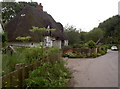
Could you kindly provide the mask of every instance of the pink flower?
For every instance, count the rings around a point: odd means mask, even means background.
[[[69,49],[65,52],[73,52],[73,50],[71,49]]]

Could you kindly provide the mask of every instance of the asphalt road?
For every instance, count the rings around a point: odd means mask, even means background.
[[[73,59],[67,59],[68,64],[67,65],[73,73],[74,78],[71,79],[69,86],[72,87],[118,87],[118,52],[116,51],[108,51],[108,53],[106,55],[95,58],[89,58]]]

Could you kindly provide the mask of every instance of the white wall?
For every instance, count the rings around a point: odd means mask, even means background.
[[[64,46],[68,46],[68,40],[64,40]]]
[[[61,48],[61,41],[59,40],[54,40],[56,39],[49,36],[46,36],[44,39],[44,46],[49,47],[55,46]]]
[[[53,41],[53,46],[58,47],[61,49],[61,40],[57,40]]]
[[[54,38],[47,36],[44,38],[44,42],[43,45],[47,47],[52,47],[53,46],[57,47],[61,49],[62,48],[61,45],[62,41],[60,40],[55,40],[55,38]],[[42,45],[42,42],[36,43],[35,44],[33,41],[33,45],[31,45],[32,41],[31,43],[29,42],[30,43],[17,42],[12,43],[14,42],[9,43],[8,45],[21,46],[30,46],[30,47],[35,46]],[[64,42],[64,46],[68,46],[68,40],[65,40]],[[54,39],[54,40],[53,40],[53,39]]]
[[[32,43],[28,42],[30,43],[17,42],[11,42],[9,43],[8,44],[8,45],[21,46],[37,46],[42,44],[40,43],[36,43],[30,42]],[[33,43],[33,45],[30,44]]]
[[[52,47],[53,43],[52,45],[53,41],[52,43],[52,38],[48,36],[47,35],[44,39],[44,46],[48,47]]]

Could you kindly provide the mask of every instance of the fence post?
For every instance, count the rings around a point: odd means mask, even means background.
[[[2,87],[10,87],[10,76],[9,75],[6,75],[2,76]]]
[[[11,73],[9,74],[10,80],[10,87],[13,87],[13,82]]]
[[[28,78],[28,73],[29,71],[28,66],[25,66],[24,69],[24,78]]]
[[[19,87],[22,87],[23,85],[23,78],[22,71],[23,73],[22,69],[23,70],[21,67],[19,70],[18,68],[18,77],[19,83]]]
[[[29,76],[29,71],[31,71],[36,68],[40,66],[41,65],[41,61],[38,61],[34,63],[27,66],[20,65],[16,65],[16,70],[5,75],[1,77],[2,79],[2,87],[23,87],[24,85],[24,79],[28,78]]]

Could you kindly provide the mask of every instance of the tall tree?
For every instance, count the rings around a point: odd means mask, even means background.
[[[79,31],[77,30],[76,29],[74,26],[69,26],[69,25],[65,27],[65,33],[68,35],[69,45],[78,44],[80,42]]]
[[[120,31],[120,16],[119,15],[115,15],[117,16],[114,16],[108,19],[101,23],[100,23],[98,27],[102,29],[103,29],[103,30],[105,33],[104,37],[105,43],[119,44],[120,44],[120,33],[119,35]]]
[[[27,4],[35,7],[36,6],[39,4],[36,2],[2,2],[2,24],[4,24],[4,25],[8,23],[10,20],[16,16],[16,14],[18,14]]]
[[[86,37],[88,32],[81,31],[80,34],[80,41],[84,43],[84,41],[85,43],[87,38]]]
[[[87,41],[92,40],[96,42],[100,39],[102,39],[104,35],[104,33],[101,28],[94,28],[94,29],[87,33],[86,38]]]

